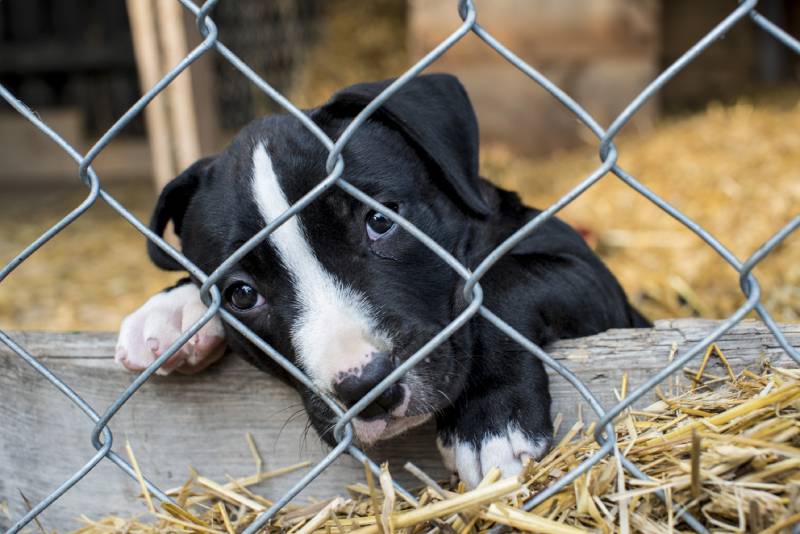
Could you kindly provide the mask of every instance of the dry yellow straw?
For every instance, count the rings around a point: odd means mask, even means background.
[[[323,508],[311,519],[297,531],[297,534],[310,534],[324,524],[330,516],[335,516],[335,511],[344,504],[344,499],[340,497],[336,497]]]
[[[387,462],[381,465],[381,473],[379,477],[380,486],[384,496],[384,500],[381,512],[381,522],[384,532],[389,533],[394,532],[392,520],[392,513],[395,507],[396,500],[396,496],[391,475],[389,471]]]
[[[260,472],[256,474],[234,479],[222,486],[228,490],[235,490],[239,487],[247,487],[257,484],[274,477],[289,473],[302,468],[308,467],[311,463],[310,461],[305,461],[273,470]],[[210,499],[211,495],[201,495],[189,498],[189,504],[196,504]],[[184,486],[172,488],[164,492],[168,495],[174,495],[181,491]]]
[[[779,522],[764,530],[763,530],[762,534],[776,534],[786,527],[791,526],[795,524],[800,521],[800,513],[796,513]]]
[[[213,493],[226,500],[235,504],[240,504],[257,512],[261,512],[267,510],[264,506],[257,502],[231,490],[222,485],[204,477],[197,477],[197,483],[200,485],[205,487]]]
[[[151,513],[155,514],[156,510],[140,469],[137,461],[131,447],[130,443],[126,439],[126,451],[139,483],[141,491],[145,498],[148,508]]]
[[[588,531],[574,527],[501,504],[494,503],[489,506],[487,511],[481,513],[480,516],[485,519],[509,526],[516,529],[544,534],[587,534]]]
[[[693,429],[692,434],[691,463],[691,494],[694,499],[700,496],[701,477],[701,464],[700,460],[701,450],[701,439],[697,431]]]
[[[223,502],[218,502],[217,505],[218,510],[228,534],[237,534],[231,522],[229,517],[225,506]]]
[[[389,534],[384,531],[380,519],[380,510],[378,503],[377,493],[375,488],[373,475],[369,465],[368,460],[365,459],[363,463],[372,506],[374,514],[376,532],[383,534]]]
[[[703,421],[710,423],[715,426],[720,426],[736,418],[747,414],[755,410],[780,402],[790,402],[800,397],[800,384],[789,384],[763,397],[752,399],[726,411],[706,419],[693,421],[667,434],[660,438],[655,438],[651,441],[669,440],[689,433],[694,429],[704,426]]]
[[[207,534],[227,534],[221,531],[193,523],[181,520],[165,514],[155,514],[158,518],[170,523],[184,527],[185,527],[191,530]]]
[[[256,472],[257,474],[261,473],[263,464],[263,459],[259,451],[252,435],[249,431],[246,434],[246,440],[252,456],[256,465]]]
[[[395,515],[393,519],[393,526],[398,529],[412,526],[422,522],[452,514],[464,508],[476,506],[492,501],[520,489],[520,481],[515,477],[511,477],[485,487],[468,492],[455,497],[413,510]],[[353,534],[377,534],[380,527],[376,524],[353,531]]]
[[[162,503],[162,508],[176,518],[185,520],[199,525],[203,525],[203,521],[181,507],[169,502]]]

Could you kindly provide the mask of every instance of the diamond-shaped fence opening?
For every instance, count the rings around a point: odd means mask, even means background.
[[[104,202],[202,282],[201,292],[209,310],[128,386],[109,407],[92,407],[8,334],[0,331],[0,340],[65,395],[65,400],[75,404],[96,424],[89,439],[97,452],[69,480],[52,482],[58,485],[51,494],[14,523],[9,532],[18,532],[103,460],[113,462],[137,483],[135,469],[113,451],[113,437],[109,425],[116,413],[155,371],[216,314],[241,333],[303,385],[316,393],[339,418],[334,433],[338,444],[289,491],[258,517],[245,533],[257,532],[323,470],[345,452],[368,464],[376,474],[380,469],[354,444],[351,421],[365,407],[472,318],[481,316],[572,384],[599,418],[595,438],[601,446],[596,453],[524,504],[529,510],[566,486],[607,455],[616,454],[632,476],[646,480],[644,473],[618,451],[612,420],[705,349],[752,311],[756,311],[784,351],[800,365],[800,353],[790,345],[778,326],[760,302],[760,288],[751,270],[800,225],[800,214],[772,236],[744,262],[736,258],[714,236],[650,190],[618,165],[618,152],[613,140],[630,118],[671,79],[734,25],[747,23],[746,18],[794,52],[800,54],[800,42],[756,12],[757,0],[741,1],[730,14],[636,96],[607,129],[600,126],[580,104],[482,28],[476,8],[470,0],[453,3],[464,21],[443,41],[399,77],[358,114],[338,139],[330,139],[317,125],[218,40],[218,34],[210,14],[217,1],[209,0],[199,8],[189,0],[179,0],[184,8],[194,13],[203,41],[134,104],[85,154],[79,153],[4,87],[0,86],[0,96],[76,161],[79,177],[89,189],[85,200],[0,270],[0,281],[98,201]],[[720,255],[739,274],[744,303],[704,337],[613,407],[605,408],[575,374],[484,306],[480,279],[505,253],[600,180],[620,180],[686,227]],[[600,165],[569,192],[513,234],[470,271],[422,231],[341,177],[347,163],[340,154],[355,132],[380,105],[470,32],[553,96],[553,104],[565,106],[598,140]],[[315,209],[309,204],[334,186],[394,221],[436,254],[465,281],[464,296],[469,304],[461,313],[348,411],[321,392],[301,370],[220,306],[220,293],[215,283],[244,256],[293,215],[304,209]],[[250,239],[212,273],[205,273],[154,233],[106,191],[90,165],[98,155],[133,118],[186,68],[203,54],[218,54],[288,113],[298,119],[328,150],[327,176],[320,178],[320,183]],[[676,510],[696,532],[707,532],[700,522],[678,506]],[[171,499],[152,483],[144,481],[152,495],[163,502]],[[397,484],[397,491],[412,503],[415,497]]]

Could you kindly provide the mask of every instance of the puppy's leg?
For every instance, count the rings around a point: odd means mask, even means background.
[[[437,417],[437,441],[445,466],[452,471],[457,473],[469,488],[474,488],[490,470],[496,467],[500,468],[503,478],[520,474],[527,459],[538,460],[548,451],[552,440],[552,425],[550,415],[550,398],[547,386],[547,376],[540,362],[529,354],[514,354],[508,358],[515,358],[518,362],[513,372],[475,379],[452,407]]]
[[[207,309],[200,299],[199,289],[187,279],[174,287],[153,296],[138,309],[123,319],[117,344],[115,360],[129,370],[138,371],[145,369],[159,356],[186,330],[204,314]],[[223,355],[225,351],[225,336],[222,322],[218,317],[214,317],[207,323],[156,372],[164,375],[176,370],[183,373],[195,373],[204,369]]]

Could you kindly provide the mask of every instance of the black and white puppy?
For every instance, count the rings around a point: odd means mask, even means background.
[[[318,387],[350,407],[464,310],[463,280],[435,254],[388,219],[334,187],[298,215],[289,219],[220,282],[226,308],[308,374]],[[540,211],[523,206],[516,194],[495,187],[478,174],[478,125],[465,90],[452,75],[432,74],[418,77],[392,96],[355,134],[344,151],[345,179],[412,222],[468,267],[474,268],[488,253]],[[508,476],[519,472],[526,457],[539,458],[547,451],[552,435],[547,374],[539,361],[481,318],[474,318],[353,420],[357,439],[364,445],[388,439],[433,417],[438,427],[438,444],[446,464],[472,487],[495,465]],[[294,118],[287,115],[276,115],[251,122],[220,155],[198,161],[168,185],[159,198],[150,227],[160,234],[171,219],[185,255],[207,273],[325,177],[326,148]],[[614,277],[572,228],[552,218],[503,258],[481,280],[486,306],[534,342],[545,345],[557,339],[589,335],[611,328],[643,326],[649,324],[630,304]],[[129,369],[143,369],[205,311],[195,284],[187,283],[157,295],[123,321],[116,358]],[[276,365],[239,334],[215,319],[166,364],[165,370],[198,371],[219,357],[227,345],[262,370],[276,372]],[[359,84],[342,90],[324,105],[307,113],[333,140],[390,81]],[[322,437],[331,442],[332,414],[313,394],[300,388],[308,415]],[[158,267],[175,270],[181,267],[152,245],[149,254]]]

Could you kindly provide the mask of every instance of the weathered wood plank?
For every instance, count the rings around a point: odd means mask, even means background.
[[[250,474],[254,467],[243,435],[252,431],[269,469],[321,458],[327,451],[311,430],[306,436],[306,419],[296,393],[273,378],[257,371],[233,356],[198,376],[152,377],[111,422],[117,451],[129,440],[146,475],[163,488],[181,484],[187,476],[189,466],[214,479]],[[0,348],[0,503],[8,501],[14,519],[24,511],[18,489],[32,501],[38,501],[75,471],[95,453],[88,440],[93,424],[44,379],[4,346]],[[706,335],[716,323],[710,320],[659,321],[653,329],[617,330],[591,337],[559,342],[549,352],[573,370],[608,407],[614,403],[613,389],[619,386],[623,372],[629,372],[632,388],[664,366],[674,342],[683,350]],[[16,333],[12,336],[82,395],[97,411],[102,411],[132,380],[134,375],[120,371],[112,360],[115,335],[108,333]],[[138,487],[106,460],[43,515],[44,526],[63,530],[77,525],[72,518],[82,513],[95,517],[115,513],[130,514],[144,509],[135,497]],[[732,330],[719,343],[734,367],[754,366],[765,356],[776,362],[789,361],[762,324],[748,320]],[[374,460],[389,459],[398,475],[405,460],[410,459],[432,474],[443,475],[433,441],[432,426],[416,430],[373,452]],[[343,483],[363,480],[362,468],[349,458],[342,458],[304,493],[320,497],[343,493]],[[555,403],[554,412],[563,412],[567,428],[577,415],[576,405],[582,404],[573,388],[559,377],[554,377],[551,387]],[[260,490],[269,496],[277,496],[301,476],[300,472],[264,483]],[[792,344],[800,347],[800,323],[783,327]],[[9,526],[0,512],[0,527]],[[644,403],[652,402],[653,395],[646,395]]]

